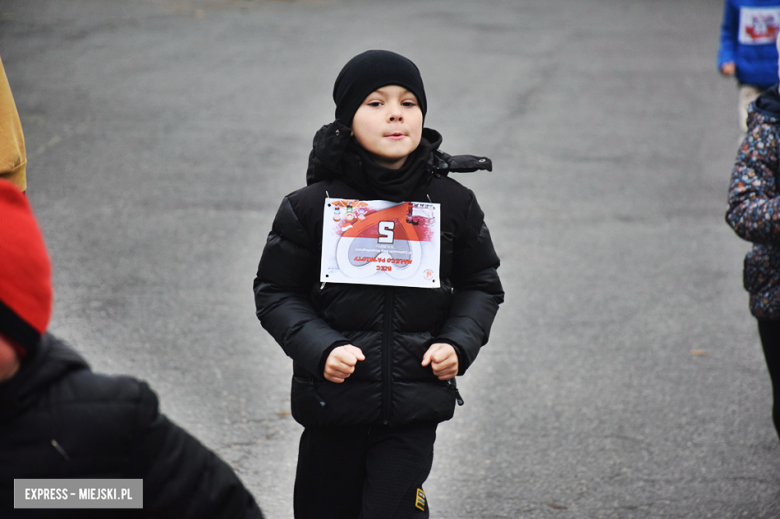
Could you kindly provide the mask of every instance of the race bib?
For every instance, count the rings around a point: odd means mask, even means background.
[[[413,202],[400,203],[377,200],[364,201],[325,198],[320,282],[429,288],[438,288],[440,284],[439,272],[440,252],[440,204]]]
[[[748,45],[771,44],[776,42],[780,28],[780,8],[740,7],[740,21],[738,37],[740,43]]]

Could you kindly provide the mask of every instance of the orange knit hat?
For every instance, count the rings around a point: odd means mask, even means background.
[[[32,355],[35,351],[42,335],[46,331],[52,311],[52,302],[51,265],[42,235],[27,199],[17,187],[5,180],[0,180],[0,333],[12,342],[20,356]]]

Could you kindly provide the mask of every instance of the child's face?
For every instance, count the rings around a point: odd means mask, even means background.
[[[356,112],[352,122],[352,131],[357,141],[379,165],[392,169],[397,169],[403,166],[407,156],[417,148],[421,139],[423,123],[423,116],[415,95],[398,85],[387,85],[373,92],[366,97]]]

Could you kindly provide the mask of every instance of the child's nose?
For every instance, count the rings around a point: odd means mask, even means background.
[[[389,121],[392,122],[401,121],[403,120],[403,116],[400,107],[392,107],[390,111],[389,112]]]

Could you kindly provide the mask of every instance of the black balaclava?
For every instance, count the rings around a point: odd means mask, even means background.
[[[335,114],[337,120],[343,124],[351,127],[353,116],[363,101],[371,92],[388,85],[397,85],[405,88],[414,94],[424,118],[427,110],[427,103],[422,79],[418,69],[412,61],[394,52],[382,50],[369,50],[354,57],[343,67],[336,80],[333,91],[333,98],[337,106]]]

